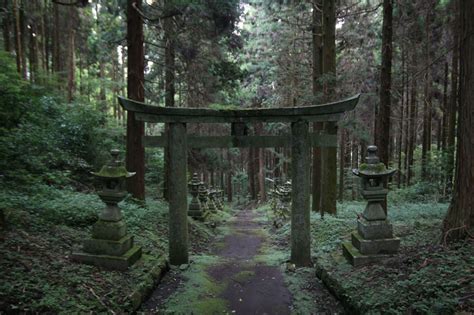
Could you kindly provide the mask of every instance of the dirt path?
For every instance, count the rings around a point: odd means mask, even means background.
[[[309,267],[304,274],[299,274],[300,280],[295,272],[289,277],[285,275],[284,262],[285,254],[273,247],[268,232],[264,230],[268,225],[259,213],[253,210],[243,210],[236,212],[236,217],[223,228],[225,236],[213,242],[209,255],[201,255],[193,257],[194,261],[187,270],[183,270],[175,268],[168,274],[149,300],[142,307],[143,312],[156,312],[164,314],[292,314],[337,313],[341,311],[340,307],[321,285],[315,286],[307,285],[317,280]],[[324,299],[323,306],[318,310],[313,307],[320,299]],[[291,288],[296,294],[290,293]]]

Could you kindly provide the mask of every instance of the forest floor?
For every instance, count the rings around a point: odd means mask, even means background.
[[[342,307],[314,275],[311,268],[294,269],[287,262],[288,248],[277,247],[269,233],[271,225],[262,211],[245,209],[234,211],[235,217],[219,229],[223,235],[210,244],[208,252],[192,257],[192,264],[174,268],[167,274],[151,297],[142,307],[142,311],[166,314],[321,314],[343,313]]]
[[[132,294],[146,287],[152,289],[159,276],[160,268],[164,269],[168,244],[168,204],[153,198],[148,199],[145,206],[128,199],[120,204],[129,231],[134,237],[135,243],[143,248],[143,257],[128,270],[123,272],[106,270],[102,268],[80,264],[71,260],[71,252],[82,251],[82,240],[90,237],[92,224],[97,220],[97,214],[105,207],[95,193],[82,193],[66,189],[58,189],[47,186],[35,186],[25,190],[0,190],[0,208],[5,211],[7,224],[5,228],[0,228],[0,313],[39,313],[62,314],[89,313],[129,313],[141,302]],[[192,253],[202,252],[216,235],[213,227],[229,217],[228,213],[219,211],[205,222],[189,220],[191,248]]]

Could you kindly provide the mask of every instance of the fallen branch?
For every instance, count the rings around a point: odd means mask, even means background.
[[[464,229],[466,228],[466,225],[463,225],[463,226],[452,228],[445,232],[447,233],[444,234],[444,238],[443,245],[445,247],[447,247],[447,238],[449,234],[450,233],[457,230]]]
[[[113,314],[115,315],[117,313],[111,309],[111,308],[107,306],[103,300],[97,295],[93,289],[84,284],[83,283],[83,287],[87,289],[99,302],[99,303],[107,309]]]

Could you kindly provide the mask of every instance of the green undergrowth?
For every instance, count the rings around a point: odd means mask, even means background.
[[[96,267],[79,264],[71,261],[71,253],[81,250],[83,239],[90,237],[91,226],[97,219],[97,215],[104,206],[96,194],[79,193],[69,189],[57,189],[49,186],[37,185],[22,190],[0,189],[0,207],[5,213],[7,226],[0,231],[0,312],[35,312],[60,313],[103,312],[112,311],[122,313],[131,309],[127,297],[139,285],[148,279],[148,273],[167,256],[168,240],[168,203],[151,199],[143,205],[128,198],[120,204],[130,233],[134,236],[135,243],[142,247],[144,256],[129,271],[123,272],[109,271]],[[215,234],[214,229],[207,224],[189,219],[191,251],[199,251]],[[221,213],[212,226],[217,226],[225,215]]]
[[[442,221],[449,205],[438,203],[389,203],[389,218],[394,226],[394,234],[402,240],[399,254],[381,263],[364,267],[354,268],[342,257],[341,243],[350,240],[350,234],[356,227],[357,216],[364,210],[365,202],[346,202],[338,205],[338,216],[325,215],[322,220],[318,213],[311,213],[312,254],[318,265],[322,266],[330,274],[330,278],[338,284],[334,286],[339,296],[345,296],[352,306],[357,306],[350,312],[369,313],[400,314],[412,313],[421,314],[450,314],[463,311],[472,312],[474,308],[472,294],[474,286],[474,278],[472,274],[474,263],[474,245],[470,242],[446,246],[440,243],[440,235]],[[273,229],[272,235],[274,242],[282,247],[289,246],[290,232],[290,224],[288,222],[279,229]],[[270,221],[272,213],[269,207],[265,207],[260,210],[266,212]]]

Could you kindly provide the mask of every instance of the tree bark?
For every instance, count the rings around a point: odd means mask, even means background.
[[[343,202],[344,196],[344,181],[345,161],[345,157],[346,153],[345,149],[346,143],[346,135],[347,131],[345,129],[341,128],[340,133],[341,133],[340,137],[339,156],[339,186],[338,199]]]
[[[168,17],[163,20],[163,25],[165,48],[165,107],[175,107],[175,93],[176,95],[175,86],[175,38],[173,21],[173,17]],[[165,147],[164,152],[165,159],[164,164],[164,171],[165,175],[163,192],[165,201],[169,199],[168,182],[171,175],[171,171],[169,167],[169,149]],[[165,11],[172,10],[171,5],[172,1],[168,0],[165,3]],[[168,131],[168,124],[165,124],[165,130]]]
[[[378,153],[381,161],[388,166],[389,160],[390,121],[391,95],[391,82],[392,60],[392,13],[393,9],[392,0],[384,0],[383,5],[382,47],[382,60],[380,84],[380,104],[376,121],[377,121],[377,125],[375,137],[375,142],[378,148]]]
[[[325,101],[329,101],[330,95],[334,95],[334,86],[336,75],[335,31],[336,25],[335,0],[323,0],[323,46],[322,50],[323,60],[323,73],[327,79],[323,87]],[[322,172],[321,187],[321,215],[325,212],[336,214],[337,184],[337,148],[321,148],[321,166]],[[337,128],[334,123],[324,123],[324,128],[328,134],[337,134]]]
[[[375,143],[378,148],[378,152],[381,162],[389,166],[390,123],[391,103],[391,89],[392,55],[392,39],[393,35],[392,24],[393,5],[392,0],[383,0],[383,15],[382,38],[382,59],[380,83],[380,104],[376,121]],[[382,204],[382,205],[386,213],[387,210],[386,198]],[[384,186],[387,186],[387,182],[385,182]]]
[[[449,66],[448,62],[445,62],[444,72],[443,91],[443,97],[442,114],[441,137],[441,149],[443,152],[446,151],[447,140],[448,128],[448,120],[449,114],[448,99],[448,95],[449,73]]]
[[[75,13],[76,7],[72,6],[68,8],[69,19],[68,20],[69,27],[68,34],[68,42],[69,40],[68,47],[68,81],[67,96],[68,102],[72,102],[74,98],[75,88],[75,72],[76,68],[75,61],[75,24],[76,18]],[[102,88],[102,81],[101,86]],[[101,65],[102,68],[102,62]]]
[[[444,240],[450,241],[459,240],[468,237],[472,237],[474,226],[474,158],[474,127],[474,38],[472,34],[474,33],[474,2],[465,0],[460,2],[461,30],[460,59],[460,77],[459,102],[458,135],[456,177],[454,194],[443,225]]]
[[[422,165],[421,175],[423,180],[429,180],[427,168],[430,160],[431,145],[432,139],[431,132],[432,134],[432,75],[431,66],[426,69],[425,81],[423,115],[423,130],[422,153],[422,159],[421,161]],[[432,40],[431,27],[434,18],[433,14],[433,10],[427,10],[425,22],[426,29],[425,32],[426,36],[425,49],[425,59],[427,65],[431,65],[432,55],[432,48],[431,50]]]
[[[13,10],[13,14],[15,21],[15,44],[16,58],[17,72],[22,75],[22,59],[21,57],[23,49],[22,49],[20,21],[19,5],[18,0],[13,0],[13,5],[12,3]]]
[[[27,44],[27,34],[25,16],[25,7],[24,9],[25,4],[20,1],[19,12],[20,30],[20,34],[21,48],[22,46],[20,58],[21,56],[21,72],[23,79],[27,80],[28,78],[27,56],[26,50]]]
[[[458,108],[458,94],[459,60],[460,30],[460,17],[458,9],[459,5],[459,0],[454,0],[454,8],[455,16],[452,30],[453,36],[454,47],[452,55],[451,80],[451,92],[449,102],[449,116],[448,121],[447,144],[448,157],[447,162],[447,168],[446,189],[447,193],[451,193],[454,182],[453,183],[455,160],[455,147],[456,125],[456,120]]]
[[[142,5],[141,1],[132,0],[128,0],[127,11],[127,27],[128,61],[127,94],[128,98],[138,101],[144,102],[144,45],[143,24],[141,18],[134,5],[139,9]],[[131,177],[127,180],[127,188],[134,198],[145,200],[144,174],[145,170],[144,147],[142,142],[142,138],[144,134],[144,123],[135,120],[135,113],[129,112],[127,118],[127,142],[126,165],[128,171],[136,172],[136,175]]]
[[[107,109],[106,95],[105,82],[106,78],[105,69],[105,61],[100,59],[99,60],[99,82],[100,80],[99,89],[99,93],[98,97],[100,109],[102,113],[107,114],[108,108]]]
[[[53,3],[53,39],[52,62],[52,67],[54,72],[60,72],[61,68],[60,63],[60,31],[59,33],[60,28],[59,7],[58,3]]]
[[[413,76],[411,79],[411,85],[410,92],[411,90],[410,105],[409,131],[408,156],[407,158],[408,162],[408,168],[407,172],[406,185],[409,186],[411,182],[411,180],[414,176],[414,151],[416,144],[417,117],[417,81]],[[416,61],[416,57],[413,57],[413,66]]]
[[[256,171],[255,162],[255,148],[251,147],[248,150],[248,171],[249,191],[251,200],[255,200],[257,199],[256,192],[256,186],[255,175]]]
[[[36,28],[36,23],[32,22],[30,23],[29,34],[29,53],[30,75],[30,81],[32,82],[36,82],[37,80],[37,76],[36,78],[38,66],[38,56]]]
[[[322,92],[322,88],[320,81],[323,69],[322,46],[322,17],[321,13],[322,7],[322,0],[316,0],[313,2],[312,23],[312,89],[313,99],[316,100],[318,95]],[[312,211],[319,212],[321,207],[321,147],[313,147],[312,172]],[[314,133],[318,133],[322,128],[322,123],[313,123],[313,129]]]
[[[11,51],[10,36],[10,16],[9,12],[8,0],[3,0],[2,7],[3,12],[2,27],[3,34],[4,46],[5,51],[9,52]]]

